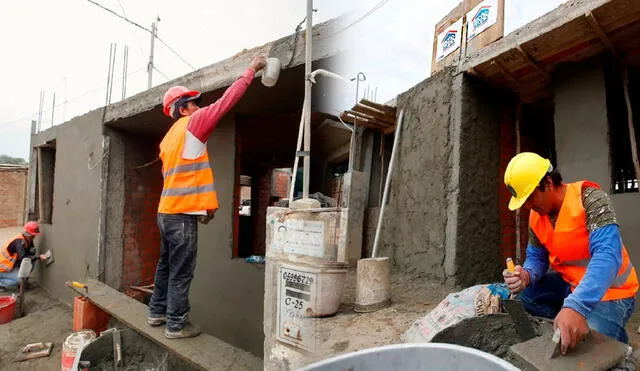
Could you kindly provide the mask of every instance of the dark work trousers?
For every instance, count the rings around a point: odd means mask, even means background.
[[[182,214],[157,214],[157,222],[161,235],[161,252],[155,274],[154,291],[149,304],[149,317],[161,317],[167,315],[167,330],[172,331],[179,331],[187,324],[190,309],[189,300],[189,291],[196,264],[197,250],[197,216]]]

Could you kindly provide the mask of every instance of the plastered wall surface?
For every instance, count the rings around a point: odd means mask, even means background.
[[[41,225],[42,234],[35,243],[41,252],[50,248],[54,250],[55,262],[47,267],[41,266],[37,268],[40,284],[55,297],[70,304],[74,296],[71,290],[65,287],[65,281],[76,280],[82,281],[87,276],[95,277],[98,273],[98,234],[100,199],[100,182],[102,167],[102,145],[101,124],[102,112],[98,110],[74,119],[69,122],[32,137],[31,142],[32,146],[37,146],[52,138],[56,138],[55,179],[54,183],[52,224]]]

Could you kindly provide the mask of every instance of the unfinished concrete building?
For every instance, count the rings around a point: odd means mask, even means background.
[[[54,248],[57,263],[39,271],[39,281],[50,293],[70,303],[74,294],[64,286],[65,281],[95,278],[121,291],[127,291],[131,286],[152,284],[159,252],[160,238],[156,223],[157,207],[162,187],[161,163],[157,160],[159,143],[173,121],[162,114],[161,101],[164,93],[171,85],[183,85],[203,92],[202,105],[212,103],[248,68],[253,57],[260,55],[280,58],[283,68],[277,85],[268,89],[256,78],[241,101],[219,124],[208,142],[220,203],[214,222],[199,228],[199,254],[195,277],[191,289],[191,319],[203,326],[204,331],[255,355],[262,356],[262,307],[264,292],[264,269],[263,265],[246,263],[243,258],[252,255],[264,255],[266,207],[288,193],[288,173],[284,182],[280,169],[292,167],[304,95],[304,32],[238,54],[230,58],[122,101],[75,118],[63,124],[32,135],[32,148],[28,212],[31,219],[40,220],[43,233],[39,240],[40,249]],[[320,101],[313,105],[314,167],[320,169],[337,165],[347,158],[350,132],[323,110]],[[313,32],[313,67],[331,69],[338,57],[330,32],[336,21],[317,25]],[[312,189],[330,195],[330,174],[330,170],[315,177]],[[327,95],[335,83],[319,77],[313,91],[316,96]],[[250,203],[250,213],[240,213],[244,201]]]
[[[610,195],[616,210],[621,232],[633,263],[640,266],[640,244],[637,146],[640,103],[640,2],[633,0],[574,0],[485,47],[453,60],[449,66],[396,98],[396,111],[405,111],[399,149],[391,182],[391,191],[381,232],[380,256],[389,256],[393,264],[391,307],[367,314],[353,313],[355,275],[348,276],[340,310],[334,317],[315,319],[316,350],[312,353],[294,346],[283,347],[274,340],[266,340],[264,361],[272,369],[291,369],[342,353],[401,341],[400,336],[412,322],[426,314],[425,300],[437,298],[438,282],[451,288],[500,281],[505,257],[524,262],[528,237],[528,214],[511,212],[507,208],[510,195],[503,182],[504,171],[509,160],[518,152],[531,151],[550,158],[568,182],[588,179],[599,183]],[[379,184],[372,183],[386,173],[389,151],[380,151],[381,142],[391,149],[391,135],[382,135],[377,131],[370,169],[380,169],[371,182],[365,222],[363,256],[369,256],[377,215],[380,209]],[[276,297],[266,297],[265,308],[273,301]],[[273,327],[265,322],[266,336]]]

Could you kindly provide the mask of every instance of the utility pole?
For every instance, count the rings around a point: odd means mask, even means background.
[[[303,162],[303,199],[309,199],[310,168],[311,132],[311,103],[312,83],[309,78],[310,78],[312,66],[312,26],[313,0],[307,0],[307,7],[306,30],[305,36],[306,40],[305,73],[306,78],[305,83],[305,97],[307,102],[304,114],[304,152],[305,154]]]
[[[154,52],[154,43],[157,33],[157,24],[160,20],[159,16],[158,18],[157,16],[156,22],[153,22],[151,28],[152,33],[151,34],[150,49],[150,53],[147,71],[148,73],[148,88],[149,90],[152,86],[152,75],[154,66],[153,62]]]

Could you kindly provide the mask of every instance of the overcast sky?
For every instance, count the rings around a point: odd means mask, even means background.
[[[110,43],[118,43],[112,101],[121,100],[123,45],[129,46],[127,97],[145,90],[147,85],[146,67],[150,45],[149,33],[131,25],[85,0],[33,0],[29,1],[2,1],[0,5],[0,47],[4,52],[0,67],[3,72],[4,88],[0,93],[0,154],[28,158],[30,121],[37,119],[40,91],[45,90],[43,127],[51,126],[54,91],[56,100],[53,122],[58,124],[104,105],[105,99]],[[148,28],[159,15],[158,35],[184,59],[197,69],[214,63],[247,49],[290,34],[305,16],[306,0],[186,0],[180,1],[154,0],[93,0]],[[361,96],[367,86],[372,93],[377,87],[377,101],[386,102],[429,76],[434,28],[436,23],[458,4],[460,0],[388,0],[381,8],[341,34],[355,55],[339,72],[351,77],[361,70],[368,78],[360,87]],[[506,34],[559,6],[565,0],[506,0]],[[314,0],[314,24],[328,20],[349,11],[353,19],[358,19],[381,0]],[[194,71],[164,45],[156,41],[154,62],[158,70],[153,73],[153,86]],[[345,96],[353,97],[351,102],[337,103],[335,109],[342,110],[355,101],[355,84],[345,84]]]

